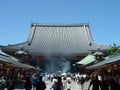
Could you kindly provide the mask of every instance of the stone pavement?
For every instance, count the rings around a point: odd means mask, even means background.
[[[72,81],[71,86],[71,90],[82,90],[80,84],[76,83],[77,82]],[[47,81],[46,82],[47,89],[44,90],[50,90],[51,85],[52,87],[51,82]],[[88,90],[89,83],[90,81],[86,82],[84,84],[84,90]],[[52,90],[52,89],[51,88],[51,90]],[[90,90],[91,90],[91,89],[90,88]]]

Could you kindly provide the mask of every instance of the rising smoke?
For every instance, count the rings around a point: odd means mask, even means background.
[[[71,65],[69,61],[66,61],[63,63],[62,72],[65,73],[67,72],[70,71]]]
[[[60,72],[65,72],[63,73],[68,72],[69,72],[71,68],[71,64],[70,61],[67,60],[66,57],[63,56],[55,57],[49,54],[50,55],[45,55],[45,60],[44,65],[45,67],[44,68],[45,72],[55,72],[53,73]]]

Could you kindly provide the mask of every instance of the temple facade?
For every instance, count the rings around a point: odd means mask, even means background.
[[[31,26],[29,35],[27,40],[24,42],[12,45],[8,45],[6,46],[0,45],[0,47],[3,52],[13,56],[19,59],[21,61],[19,62],[30,64],[39,68],[39,67],[47,71],[55,72],[56,71],[61,71],[65,72],[70,70],[67,69],[70,69],[72,65],[73,64],[83,58],[87,55],[88,55],[90,51],[95,52],[98,48],[103,52],[109,49],[110,47],[106,45],[99,44],[94,42],[91,35],[89,25],[88,23],[72,24],[46,24],[36,23],[32,23]]]

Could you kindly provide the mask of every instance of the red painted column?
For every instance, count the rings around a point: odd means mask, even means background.
[[[4,75],[5,77],[6,73],[5,70],[6,72],[6,68],[5,64],[1,64],[3,65],[3,70],[2,75]]]
[[[26,64],[30,64],[30,60],[28,56],[24,56],[24,63]]]
[[[112,67],[112,78],[114,78],[114,64],[110,67]]]

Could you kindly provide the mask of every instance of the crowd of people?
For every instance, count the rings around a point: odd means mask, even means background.
[[[86,86],[85,82],[89,82],[88,89],[89,90],[119,90],[120,88],[120,75],[116,75],[114,78],[108,75],[95,75],[89,76],[85,74],[82,74],[82,75],[78,73],[79,74],[74,74],[68,73],[70,74],[65,73],[63,74],[59,74],[59,75],[54,73],[50,74],[46,73],[45,74],[37,73],[33,73],[29,74],[27,73],[25,77],[21,79],[17,79],[20,80],[23,84],[23,88],[26,90],[46,90],[47,87],[46,82],[47,81],[49,81],[51,85],[50,90],[72,90],[72,82],[73,82],[79,85],[80,86],[80,90],[84,90],[84,86],[85,88]],[[16,86],[16,79],[14,77],[10,77],[0,76],[0,90],[5,90],[6,87],[7,89],[8,90],[14,90]]]
[[[50,89],[53,90],[71,90],[71,82],[76,80],[75,79],[73,76],[74,75],[67,74],[69,75],[65,74],[59,75],[57,73],[57,75],[54,73],[50,74],[46,74],[42,75],[44,74],[34,73],[30,73],[26,72],[25,76],[22,75],[22,78],[18,77],[17,80],[15,76],[14,78],[14,75],[7,76],[5,75],[0,76],[0,90],[5,90],[5,88],[8,90],[14,90],[16,88],[17,82],[22,82],[23,88],[26,90],[44,90],[48,87],[47,86],[45,81],[47,81],[51,82],[51,86]]]
[[[89,90],[92,84],[92,90],[120,90],[120,76],[118,75],[117,75],[114,77],[112,77],[108,75],[100,75],[102,76],[97,75],[93,77],[92,76],[90,84],[88,88],[88,90]]]

